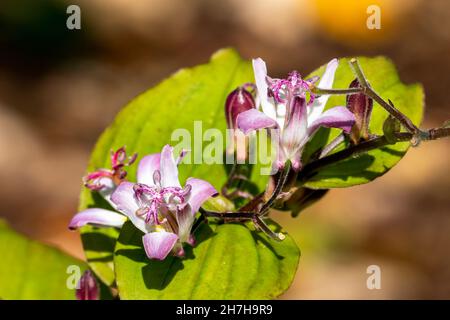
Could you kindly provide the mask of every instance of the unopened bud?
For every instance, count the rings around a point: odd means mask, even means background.
[[[81,277],[79,281],[78,287],[76,290],[76,296],[77,300],[99,300],[99,289],[97,281],[90,270],[86,270]]]
[[[373,106],[373,99],[361,93],[356,94],[348,95],[346,103],[347,103],[347,107],[355,116],[355,123],[350,134],[350,138],[352,142],[356,144],[362,139],[367,140],[369,137],[369,124]],[[357,79],[356,79],[351,82],[349,88],[356,88],[361,87]]]
[[[236,122],[238,114],[256,107],[254,99],[251,93],[242,87],[238,87],[238,88],[231,92],[228,96],[226,100],[225,107],[225,112],[227,123],[229,129],[236,129]]]
[[[247,157],[247,138],[241,131],[237,130],[237,126],[236,124],[238,115],[243,112],[251,109],[256,108],[255,101],[251,93],[241,86],[236,89],[229,94],[226,100],[225,107],[225,114],[228,128],[230,132],[230,141],[227,150],[227,154],[233,154],[236,149],[238,163],[243,163]]]

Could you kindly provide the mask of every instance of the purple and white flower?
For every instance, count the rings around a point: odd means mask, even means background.
[[[129,157],[127,157],[125,147],[122,147],[115,151],[111,150],[111,169],[101,168],[94,172],[87,174],[83,179],[84,185],[91,190],[97,192],[115,209],[115,205],[111,200],[112,193],[116,190],[117,186],[125,180],[127,173],[124,168],[134,163],[137,157],[136,153]],[[76,214],[69,223],[69,229],[74,230],[87,224],[105,226],[103,225],[114,227],[122,227],[127,218],[121,214],[113,211],[101,208],[89,208]]]
[[[102,215],[103,221],[99,221],[100,212],[89,217],[84,211],[76,215],[73,220],[80,216],[84,219],[83,224],[90,223],[117,226],[119,217],[127,218],[140,230],[145,234],[142,239],[146,254],[151,259],[164,260],[171,251],[178,256],[184,256],[183,243],[194,245],[194,239],[191,232],[196,213],[200,207],[208,198],[217,194],[216,189],[206,181],[194,178],[188,178],[184,187],[179,183],[177,166],[181,162],[184,152],[176,160],[173,155],[173,148],[167,144],[160,153],[149,155],[145,157],[140,161],[137,172],[137,183],[122,182],[112,194],[111,199],[115,209],[124,215],[111,211]]]
[[[253,60],[253,67],[258,94],[258,98],[262,111],[251,109],[240,113],[237,118],[237,127],[246,134],[254,130],[263,129],[279,129],[277,162],[276,164],[279,169],[284,167],[285,163],[290,159],[293,169],[297,171],[301,169],[301,155],[305,145],[320,127],[339,128],[349,133],[355,121],[354,116],[346,107],[340,106],[334,107],[324,111],[329,95],[322,95],[317,97],[311,92],[311,88],[318,79],[303,80],[298,72],[294,71],[290,73],[286,79],[276,79],[268,76],[265,62],[260,58]],[[335,72],[338,66],[338,59],[333,59],[328,64],[318,86],[323,89],[332,88]]]
[[[94,191],[98,191],[107,201],[110,201],[110,196],[115,189],[127,176],[127,172],[124,168],[131,165],[136,161],[137,153],[135,153],[131,156],[127,158],[125,147],[121,147],[116,151],[111,150],[111,169],[107,169],[103,168],[88,174],[83,179],[84,185],[88,188]]]

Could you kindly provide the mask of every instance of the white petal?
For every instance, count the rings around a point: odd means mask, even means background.
[[[268,116],[275,120],[276,120],[276,110],[274,105],[269,101],[268,94],[268,87],[266,79],[267,74],[267,70],[265,62],[261,58],[257,58],[252,60],[256,86],[258,91],[258,99],[261,103],[262,111]]]
[[[173,148],[169,145],[165,145],[161,153],[161,162],[160,166],[161,176],[161,183],[162,187],[181,187],[178,177],[178,172],[177,163],[173,156]]]
[[[149,155],[143,157],[139,163],[137,171],[137,179],[138,183],[145,184],[149,186],[154,186],[153,175],[156,170],[160,170],[161,154],[157,153]]]
[[[87,224],[114,227],[121,227],[126,220],[126,217],[116,212],[100,208],[90,208],[85,210],[78,213],[74,216],[69,224],[69,229],[77,229]]]
[[[328,63],[325,71],[321,78],[320,83],[319,81],[318,87],[324,89],[331,89],[333,85],[335,73],[338,66],[338,59],[333,59]],[[308,107],[308,123],[311,123],[318,119],[320,115],[323,111],[330,95],[323,95],[317,98],[316,98],[312,105]]]

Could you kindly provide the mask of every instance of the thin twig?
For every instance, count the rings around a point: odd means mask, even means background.
[[[277,185],[274,191],[271,196],[267,202],[263,204],[259,212],[263,214],[269,209],[278,197],[282,191],[284,186],[285,186],[291,167],[291,162],[287,161],[280,177]]]
[[[360,143],[356,145],[351,146],[348,148],[306,164],[298,176],[298,181],[305,181],[320,169],[359,154],[375,149],[401,142],[410,141],[414,138],[414,134],[407,132],[399,132],[393,134],[395,138],[395,141],[390,141],[384,136],[377,137]],[[422,139],[426,141],[434,140],[450,136],[450,128],[435,128],[425,131],[426,135],[427,136]]]
[[[349,63],[361,86],[364,94],[368,96],[374,100],[384,108],[388,112],[398,120],[405,128],[409,132],[415,135],[422,133],[420,129],[412,123],[412,121],[406,116],[392,105],[388,103],[379,96],[372,88],[368,82],[356,58],[352,58]]]
[[[312,88],[312,93],[318,95],[352,95],[360,93],[363,91],[362,88],[357,88],[337,89],[325,89],[317,87]]]

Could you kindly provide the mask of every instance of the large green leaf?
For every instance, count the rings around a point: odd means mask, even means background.
[[[241,224],[226,224],[218,225],[214,223],[204,224],[196,231],[197,246],[193,248],[187,247],[186,258],[169,257],[162,261],[156,261],[148,259],[142,246],[142,233],[128,221],[124,226],[118,241],[115,254],[115,264],[119,294],[122,299],[269,299],[278,296],[288,288],[292,281],[296,271],[300,253],[292,238],[288,237],[282,242],[271,241],[262,233],[250,230],[248,226]],[[272,228],[279,229],[277,225],[271,223]]]
[[[373,150],[357,157],[346,160],[325,168],[307,182],[304,186],[321,189],[352,186],[369,182],[385,173],[395,165],[405,154],[409,146],[409,142],[402,142],[379,149]],[[368,58],[360,57],[358,59],[366,76],[377,93],[386,100],[390,99],[396,107],[411,119],[417,125],[421,124],[424,108],[424,93],[420,84],[406,85],[401,82],[393,63],[385,57]],[[348,88],[349,84],[355,77],[351,70],[347,59],[341,59],[337,70],[333,88]],[[308,146],[306,152],[310,154],[336,137],[340,132],[336,129],[326,129],[322,128]],[[378,104],[374,104],[370,125],[370,129],[373,134],[383,135],[382,125],[389,114]],[[345,104],[345,96],[332,96],[328,102],[326,108]],[[310,75],[321,75],[324,71],[324,65]]]
[[[60,251],[55,248],[32,241],[10,229],[4,221],[0,220],[0,299],[75,299],[75,294],[74,289],[68,288],[67,283],[75,283],[68,278],[76,274],[69,266],[79,267],[80,275],[86,268],[85,263],[69,256]]]

